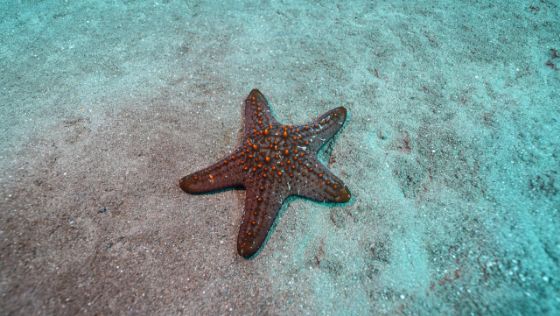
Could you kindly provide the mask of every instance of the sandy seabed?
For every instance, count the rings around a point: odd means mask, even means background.
[[[10,315],[76,315],[81,314],[184,315],[317,315],[452,315],[551,315],[560,313],[560,106],[560,5],[555,1],[438,1],[229,1],[225,3],[185,1],[0,1],[0,313]],[[252,88],[258,88],[268,97],[277,118],[284,123],[303,123],[334,107],[344,105],[351,113],[344,128],[322,153],[322,159],[349,186],[354,198],[345,205],[328,205],[297,198],[285,204],[264,249],[253,259],[245,260],[236,253],[236,237],[243,210],[244,190],[232,190],[200,196],[185,195],[177,185],[180,178],[229,154],[239,143],[243,126],[243,100]]]

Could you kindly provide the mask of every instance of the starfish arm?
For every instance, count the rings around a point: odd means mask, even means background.
[[[311,152],[315,152],[319,150],[322,145],[324,144],[337,133],[344,124],[347,114],[346,108],[342,107],[338,107],[327,112],[315,120],[314,120],[312,124],[301,126],[297,129],[303,131],[303,137],[309,137],[311,140],[309,146]]]
[[[268,128],[272,125],[279,125],[279,123],[272,115],[270,108],[266,99],[262,93],[258,89],[253,89],[245,101],[245,135],[249,135],[253,134],[254,129],[262,131]]]
[[[238,253],[245,258],[249,258],[257,252],[264,242],[280,208],[284,199],[287,195],[283,189],[272,189],[263,190],[267,186],[263,180],[261,184],[255,185],[247,185],[244,215],[240,227],[237,244]]]
[[[313,200],[322,202],[341,203],[349,201],[351,194],[349,190],[340,179],[333,174],[317,160],[312,160],[305,163],[307,172],[305,177],[297,177],[290,193],[296,195],[308,198]]]
[[[226,188],[231,187],[243,186],[243,173],[241,167],[237,162],[241,156],[240,152],[236,151],[235,153],[204,169],[186,176],[181,179],[179,184],[182,190],[188,193],[204,193]]]

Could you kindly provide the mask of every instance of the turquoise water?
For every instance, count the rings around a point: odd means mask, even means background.
[[[12,315],[136,314],[423,315],[554,315],[560,313],[560,183],[560,107],[560,4],[556,1],[438,1],[228,1],[224,3],[185,1],[0,1],[0,311]],[[240,144],[243,128],[243,100],[254,87],[266,95],[279,122],[300,125],[335,107],[345,106],[350,113],[345,125],[319,157],[348,186],[354,198],[347,204],[332,205],[294,198],[285,203],[264,248],[250,261],[237,255],[236,240],[244,205],[244,190],[230,190],[202,196],[186,195],[177,185],[180,178],[225,157]]]

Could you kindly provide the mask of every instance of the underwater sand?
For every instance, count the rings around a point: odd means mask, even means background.
[[[452,315],[552,315],[560,313],[560,58],[553,52],[560,49],[560,4],[556,1],[438,1],[259,1],[196,2],[187,1],[0,1],[0,314],[11,315],[175,315],[301,315]],[[180,178],[225,156],[239,144],[243,127],[243,100],[253,87],[265,93],[277,118],[284,123],[303,123],[330,109],[342,105],[349,109],[349,120],[320,156],[351,190],[354,199],[343,205],[327,205],[295,197],[285,204],[264,249],[253,260],[245,260],[236,253],[236,240],[244,202],[244,190],[232,190],[199,196],[184,194],[177,185]]]

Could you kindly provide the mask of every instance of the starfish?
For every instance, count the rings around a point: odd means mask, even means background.
[[[238,236],[237,245],[238,254],[246,258],[253,256],[264,242],[282,204],[287,197],[295,195],[318,201],[340,203],[349,201],[351,195],[347,187],[321,163],[316,158],[317,152],[342,126],[346,118],[347,110],[343,107],[334,108],[307,125],[282,125],[272,115],[267,100],[259,90],[253,89],[245,101],[245,126],[242,144],[227,157],[204,169],[182,178],[179,185],[185,192],[193,194],[204,193],[231,187],[241,187],[246,189],[244,213]]]

